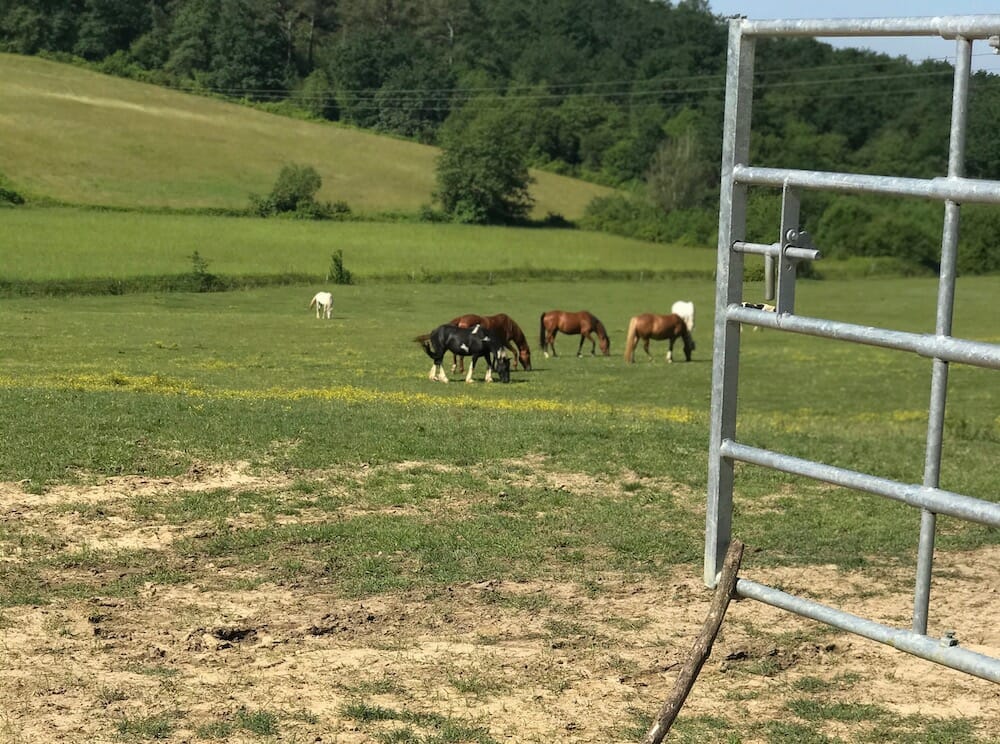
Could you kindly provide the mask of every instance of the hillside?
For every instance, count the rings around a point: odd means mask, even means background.
[[[347,202],[353,211],[415,210],[431,201],[437,148],[332,124],[298,121],[233,104],[101,74],[39,58],[0,53],[0,172],[26,193],[72,203],[120,206],[141,206],[243,208],[250,192],[267,193],[283,163],[293,162],[314,166],[324,179],[320,199]],[[558,213],[572,220],[580,216],[589,200],[608,191],[587,182],[535,171],[535,215]]]

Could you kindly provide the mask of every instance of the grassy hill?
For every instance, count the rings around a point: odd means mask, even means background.
[[[322,200],[344,200],[356,211],[414,210],[431,202],[437,148],[331,124],[298,121],[233,104],[104,75],[39,58],[0,54],[0,172],[26,193],[72,203],[123,206],[210,207],[243,208],[250,192],[268,193],[282,164],[293,162],[311,165],[323,176]],[[535,171],[536,216],[554,212],[571,219],[579,217],[588,201],[608,190],[582,181]]]

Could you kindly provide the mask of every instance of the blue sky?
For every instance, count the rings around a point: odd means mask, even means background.
[[[739,14],[752,19],[777,19],[896,17],[958,15],[1000,14],[1000,0],[900,0],[814,0],[807,2],[800,0],[708,0],[713,14],[724,16]],[[906,56],[917,62],[929,58],[954,60],[956,42],[933,37],[863,37],[859,38],[830,38],[821,40],[837,47],[860,47],[895,56]],[[973,70],[985,70],[994,74],[1000,74],[1000,59],[984,41],[976,41],[973,45]]]

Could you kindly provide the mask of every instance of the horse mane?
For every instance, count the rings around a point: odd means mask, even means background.
[[[597,317],[592,315],[593,320],[599,337],[604,338],[608,338],[606,330],[603,323]]]
[[[522,330],[515,321],[511,317],[504,314],[505,322],[504,330],[507,338],[515,343],[518,347],[527,346],[526,338]]]
[[[626,363],[633,363],[634,359],[634,348],[637,344],[636,331],[638,316],[633,316],[630,320],[627,332],[624,356]]]

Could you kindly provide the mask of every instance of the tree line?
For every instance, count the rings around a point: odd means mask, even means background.
[[[498,222],[525,216],[525,170],[532,166],[616,187],[621,194],[592,204],[585,225],[656,240],[712,243],[715,228],[728,28],[704,0],[668,2],[641,0],[315,0],[0,0],[0,49],[84,61],[104,71],[162,85],[251,102],[278,112],[317,117],[442,146],[447,154],[439,171],[439,201],[457,220]],[[924,177],[946,174],[953,67],[945,61],[912,62],[864,50],[838,49],[812,39],[767,39],[758,41],[751,154],[753,164]],[[810,229],[828,255],[893,256],[918,267],[933,268],[940,239],[939,208],[923,203],[912,206],[854,197],[809,194],[802,208]],[[1000,138],[994,125],[1000,110],[1000,77],[977,72],[971,84],[966,175],[979,178],[1000,178]],[[1000,255],[989,238],[1000,224],[990,209],[969,210],[963,271],[1000,270]],[[487,177],[497,167],[512,169],[494,177],[504,199],[473,203],[449,197],[469,190],[471,176]],[[750,230],[777,231],[775,195],[762,193],[751,203]],[[485,168],[475,153],[488,146],[493,149]],[[853,234],[841,220],[854,220],[862,235]]]

